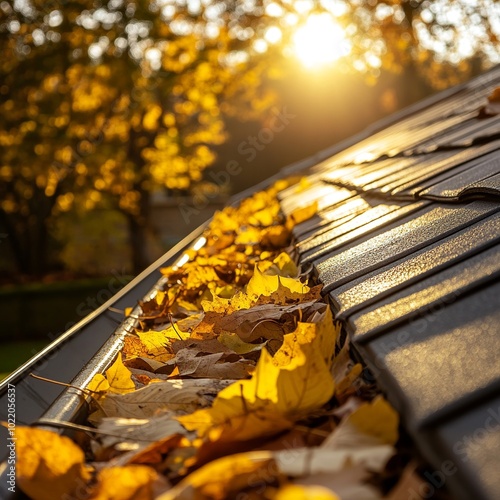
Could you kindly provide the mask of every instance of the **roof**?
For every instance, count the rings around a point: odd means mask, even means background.
[[[309,187],[301,192],[290,189],[281,194],[283,210],[287,213],[306,203],[317,200],[319,209],[318,216],[294,228],[301,264],[313,266],[317,279],[323,284],[337,318],[343,321],[357,351],[397,409],[425,458],[440,472],[446,460],[454,471],[445,481],[457,498],[495,499],[500,497],[499,457],[500,441],[500,248],[500,116],[480,111],[495,88],[500,85],[500,67],[472,81],[452,95],[444,95],[430,106],[408,116],[321,162],[307,171]]]
[[[282,174],[304,172],[308,179],[299,193],[295,187],[282,193],[281,204],[286,215],[308,202],[318,201],[318,216],[295,227],[294,234],[302,265],[312,265],[338,319],[343,321],[357,351],[401,415],[423,456],[442,474],[444,464],[451,460],[453,468],[447,467],[446,483],[458,498],[497,499],[500,495],[499,459],[500,439],[499,343],[497,339],[500,321],[499,247],[500,151],[500,116],[477,116],[493,89],[500,85],[500,66],[468,83],[442,93],[372,126],[357,136],[284,170]],[[121,309],[145,297],[160,279],[159,268],[174,261],[200,235],[201,227],[107,302],[0,384],[0,419],[6,420],[8,383],[15,383],[18,423],[31,423],[41,419],[77,420],[83,404],[76,392],[67,391],[54,403],[62,390],[26,376],[34,367],[39,375],[82,386],[111,360],[119,348],[118,336],[131,326],[126,322],[117,329],[120,315],[109,310],[110,305]]]

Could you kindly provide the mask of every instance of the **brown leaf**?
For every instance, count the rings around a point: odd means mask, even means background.
[[[181,377],[213,378],[216,379],[231,379],[235,380],[240,379],[247,378],[253,369],[254,365],[245,361],[227,362],[218,363],[224,353],[210,354],[202,356],[197,356],[196,353],[188,349],[181,349],[176,356],[176,363]]]
[[[136,452],[144,448],[157,441],[173,435],[185,433],[184,429],[174,417],[175,414],[167,411],[160,414],[145,418],[138,419],[134,418],[110,417],[105,418],[99,423],[98,427],[99,433],[96,437],[93,443],[94,453],[99,456],[103,454],[105,450],[112,448],[119,452],[132,451]]]
[[[234,380],[226,380],[222,381],[210,379],[189,379],[185,380],[170,380],[154,383],[130,393],[126,394],[110,394],[105,397],[100,406],[103,416],[114,416],[126,418],[145,418],[153,415],[160,410],[170,410],[177,413],[188,413],[210,405],[220,390],[232,384]]]

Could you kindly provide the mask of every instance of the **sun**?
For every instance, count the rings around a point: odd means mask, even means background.
[[[297,57],[306,66],[312,68],[322,66],[330,63],[350,53],[351,45],[347,39],[341,26],[328,14],[323,14],[313,14],[309,16],[304,24],[297,29],[293,36],[293,49]]]

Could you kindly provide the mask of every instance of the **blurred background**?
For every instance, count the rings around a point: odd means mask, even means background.
[[[492,0],[383,1],[303,0],[17,0],[0,2],[0,300],[1,326],[0,374],[8,372],[109,298],[139,272],[225,204],[228,197],[276,173],[282,167],[313,154],[357,132],[373,122],[439,90],[461,82],[500,62],[500,4]]]

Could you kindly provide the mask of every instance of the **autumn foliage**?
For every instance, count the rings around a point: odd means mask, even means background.
[[[122,350],[104,374],[96,374],[84,391],[91,403],[90,426],[82,428],[93,438],[80,441],[86,453],[68,438],[46,430],[22,427],[18,429],[18,485],[34,500],[54,500],[76,496],[87,499],[150,500],[251,498],[281,499],[288,498],[335,499],[382,498],[382,491],[367,481],[383,471],[398,438],[398,414],[361,376],[361,366],[350,359],[348,344],[321,297],[320,287],[313,286],[284,249],[289,243],[292,226],[315,215],[315,205],[303,207],[285,219],[279,211],[278,192],[290,183],[283,181],[217,214],[195,249],[187,250],[178,264],[163,270],[162,289],[139,306],[135,332],[125,335]]]

